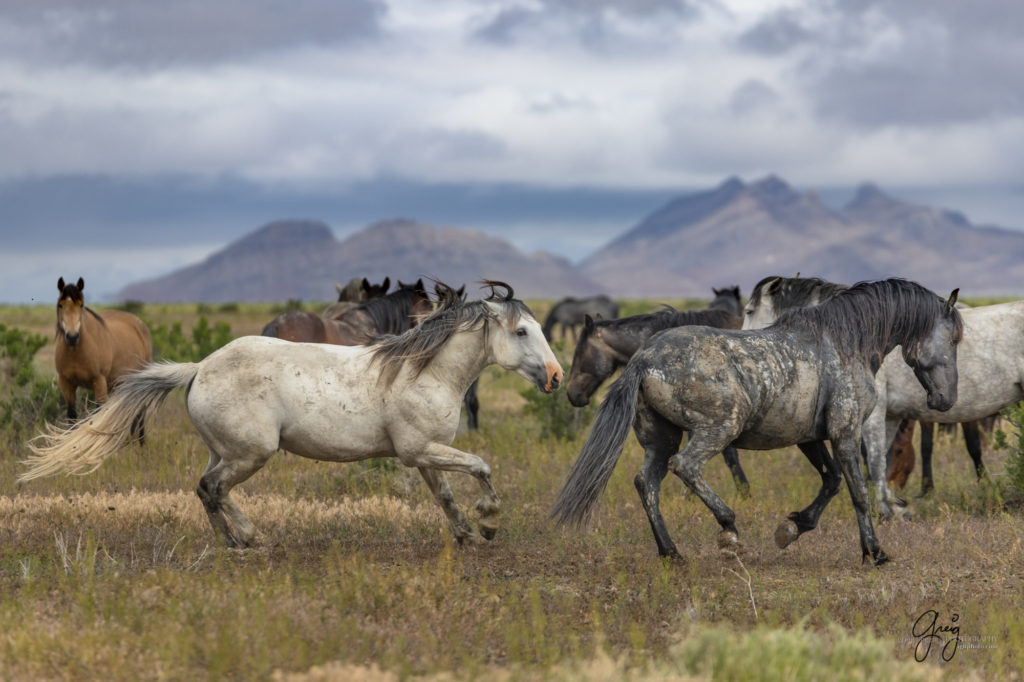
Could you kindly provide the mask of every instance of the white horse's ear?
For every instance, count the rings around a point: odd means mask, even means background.
[[[336,282],[334,283],[337,293],[341,294],[344,290],[340,283]]]
[[[777,277],[768,283],[764,289],[768,294],[773,294],[780,288],[783,281],[783,277]]]
[[[951,293],[949,297],[946,302],[947,312],[951,311],[955,306],[958,298],[959,288],[955,288]]]

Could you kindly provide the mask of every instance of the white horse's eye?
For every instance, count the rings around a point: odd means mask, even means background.
[[[516,331],[517,336],[521,337],[525,337],[528,333],[526,329],[524,328],[518,328]]]

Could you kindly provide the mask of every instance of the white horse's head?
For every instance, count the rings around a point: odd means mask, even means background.
[[[763,280],[755,288],[752,292],[749,300],[743,311],[742,330],[751,330],[762,329],[769,326],[775,322],[779,315],[775,308],[773,301],[773,294],[777,292],[782,282],[782,277],[776,277],[767,281]]]
[[[563,370],[544,336],[542,328],[525,305],[520,302],[514,307],[511,300],[499,300],[489,299],[484,301],[492,313],[492,321],[488,333],[491,354],[495,363],[507,370],[513,371],[535,384],[544,392],[553,392],[562,384]]]

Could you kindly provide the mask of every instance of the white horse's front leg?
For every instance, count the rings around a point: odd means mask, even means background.
[[[497,518],[501,509],[501,501],[491,481],[491,470],[488,464],[479,457],[440,443],[427,443],[421,452],[408,455],[399,455],[405,464],[423,469],[431,469],[460,472],[471,475],[477,479],[483,495],[475,505],[480,514],[479,526],[481,534],[488,539],[493,539],[498,527]]]
[[[887,420],[884,396],[878,400],[874,409],[862,426],[863,445],[865,449],[869,476],[875,488],[880,518],[887,519],[895,515],[903,519],[908,515],[905,502],[896,496],[888,485],[886,454],[894,437],[898,422]]]
[[[433,469],[422,467],[418,469],[447,517],[454,536],[460,544],[468,541],[474,544],[481,544],[484,540],[469,524],[455,502],[453,493],[443,472]]]

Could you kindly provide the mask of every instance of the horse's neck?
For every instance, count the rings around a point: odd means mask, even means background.
[[[489,348],[485,343],[483,328],[454,334],[434,358],[428,367],[428,371],[441,382],[452,387],[460,397],[465,394],[469,387],[480,375],[485,367],[495,362]]]
[[[620,361],[625,362],[631,357],[656,330],[634,325],[609,325],[596,335],[604,345],[614,353]]]

